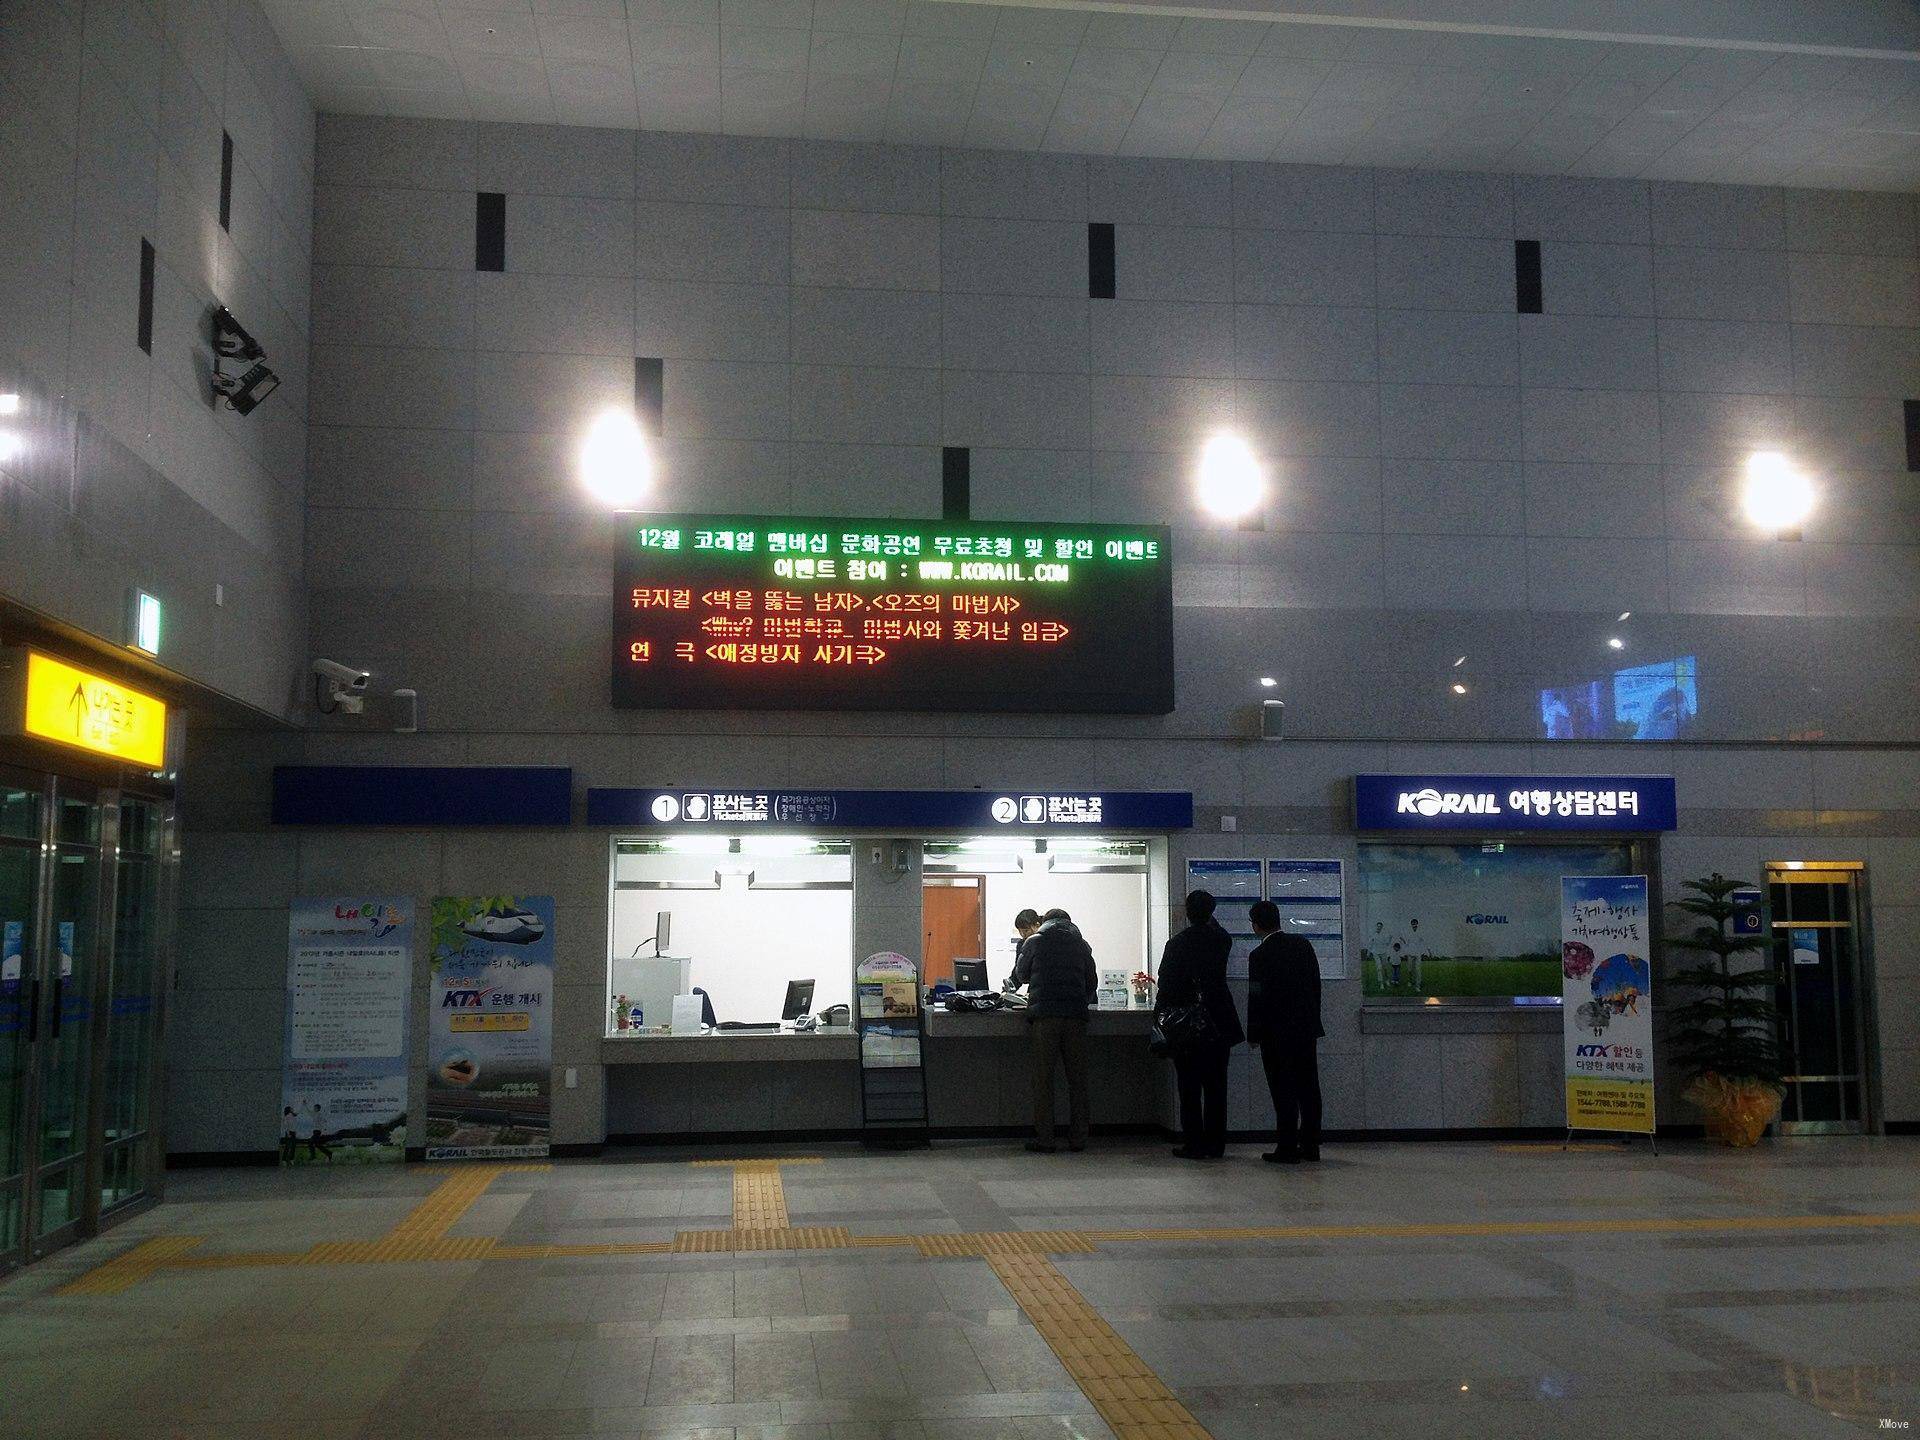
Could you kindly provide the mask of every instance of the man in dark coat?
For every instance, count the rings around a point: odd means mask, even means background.
[[[1321,1019],[1321,983],[1317,956],[1306,938],[1281,932],[1277,905],[1263,900],[1250,907],[1252,926],[1259,941],[1249,957],[1248,1038],[1259,1050],[1276,1113],[1276,1147],[1262,1158],[1279,1164],[1318,1160],[1322,1104],[1317,1068],[1316,1041],[1325,1034]]]
[[[1091,949],[1064,909],[1050,909],[1040,919],[1040,925],[1021,944],[1011,983],[1027,987],[1027,1014],[1031,1045],[1035,1138],[1025,1146],[1036,1153],[1054,1153],[1055,1139],[1053,1076],[1056,1060],[1066,1071],[1070,1108],[1068,1150],[1084,1151],[1090,1127],[1090,1105],[1087,1072],[1087,1011],[1097,995],[1098,975]]]
[[[1172,1152],[1181,1159],[1214,1159],[1224,1157],[1230,1049],[1246,1038],[1226,978],[1227,962],[1233,940],[1214,918],[1216,899],[1207,891],[1195,890],[1184,900],[1189,926],[1168,940],[1161,959],[1155,1008],[1156,1020],[1197,1001],[1203,1003],[1211,1022],[1209,1039],[1197,1045],[1174,1045],[1172,1052],[1178,1085],[1183,1144]]]

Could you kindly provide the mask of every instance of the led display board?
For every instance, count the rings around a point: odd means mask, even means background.
[[[967,710],[1050,712],[1165,713],[1174,707],[1169,536],[1165,527],[957,521],[897,521],[757,516],[651,515],[629,518],[616,557],[612,669],[613,704],[629,708]]]

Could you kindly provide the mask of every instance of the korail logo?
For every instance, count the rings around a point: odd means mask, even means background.
[[[1430,786],[1417,791],[1402,791],[1398,795],[1397,814],[1417,814],[1429,818],[1447,814],[1502,814],[1503,810],[1493,793],[1443,792]]]
[[[1508,917],[1504,914],[1476,913],[1466,915],[1466,923],[1473,925],[1505,925],[1509,923]]]

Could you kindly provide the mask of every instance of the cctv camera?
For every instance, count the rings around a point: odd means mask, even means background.
[[[371,678],[370,672],[355,669],[321,657],[313,662],[315,705],[324,714],[342,713],[359,715],[364,709],[366,692]]]
[[[333,682],[340,687],[357,692],[364,692],[370,683],[371,675],[368,671],[358,670],[324,658],[314,660],[312,668],[315,674]]]
[[[262,359],[265,353],[257,340],[244,329],[228,309],[219,306],[214,313],[212,323],[213,346],[217,354],[226,358],[252,361]]]

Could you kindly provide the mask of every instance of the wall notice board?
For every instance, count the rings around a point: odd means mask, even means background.
[[[1282,859],[1232,858],[1188,860],[1187,889],[1205,889],[1217,898],[1216,918],[1234,939],[1228,974],[1243,978],[1254,937],[1249,912],[1255,900],[1272,899],[1279,911],[1281,929],[1305,937],[1314,947],[1323,979],[1343,979],[1347,975],[1344,942],[1344,864],[1338,859]]]

